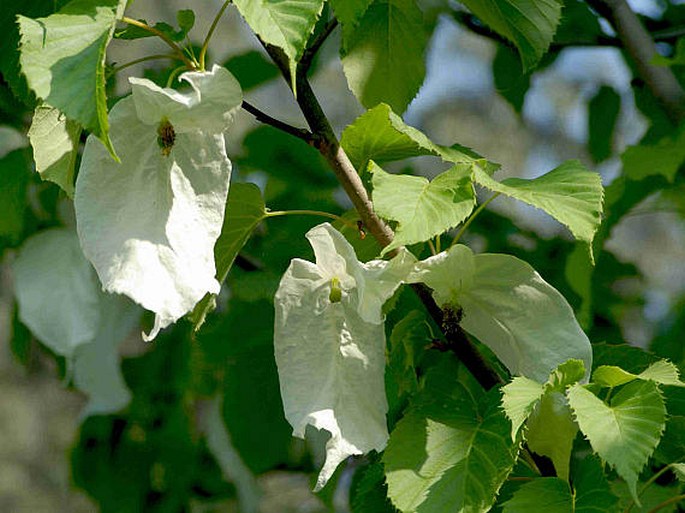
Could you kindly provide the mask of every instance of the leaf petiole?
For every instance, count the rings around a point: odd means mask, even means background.
[[[485,207],[500,195],[500,193],[496,192],[489,198],[484,202],[478,206],[478,207],[471,215],[462,226],[450,244],[449,248],[450,247],[454,246],[460,239],[470,225],[475,219],[485,208]]]
[[[231,0],[226,0],[218,12],[213,21],[206,36],[200,51],[199,58],[199,64],[200,70],[205,70],[205,63],[206,55],[210,41],[221,17],[228,6],[231,2]]]
[[[198,65],[192,61],[184,54],[183,49],[179,46],[165,34],[156,28],[152,27],[141,21],[124,16],[121,21],[128,24],[142,29],[162,39],[174,52],[180,60],[182,60],[188,69],[193,70],[197,69]]]
[[[302,209],[298,210],[267,211],[264,218],[292,215],[306,215],[326,217],[341,222],[346,226],[358,232],[359,232],[359,227],[338,215],[323,211]]]
[[[121,71],[131,66],[144,62],[153,60],[164,59],[171,59],[180,60],[177,54],[160,54],[152,55],[133,60],[113,68],[108,72],[107,77],[108,78]]]

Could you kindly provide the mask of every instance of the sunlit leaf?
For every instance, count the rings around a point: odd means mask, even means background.
[[[372,162],[369,167],[372,174],[374,210],[382,217],[399,223],[395,232],[395,237],[391,243],[383,249],[383,254],[404,245],[425,241],[454,227],[466,219],[475,206],[475,194],[470,179],[470,165],[466,164],[457,165],[431,180],[417,176],[388,174]]]
[[[101,139],[110,152],[114,153],[109,136],[105,87],[105,50],[111,38],[117,19],[122,15],[126,0],[73,0],[57,13],[44,18],[33,19],[18,15],[21,38],[20,63],[29,85],[38,97],[87,129]]]
[[[571,387],[568,393],[569,402],[582,432],[586,436],[595,452],[605,461],[610,464],[627,483],[633,496],[639,504],[636,487],[639,474],[659,442],[665,426],[666,411],[664,402],[656,384],[650,381],[636,381],[627,384],[612,397],[609,405],[581,385]]]

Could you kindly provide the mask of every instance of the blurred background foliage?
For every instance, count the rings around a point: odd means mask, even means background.
[[[10,26],[21,2],[3,6],[0,77],[0,395],[0,512],[187,512],[238,511],[237,500],[265,512],[363,511],[357,504],[370,500],[388,512],[381,486],[383,475],[375,454],[349,463],[317,497],[309,493],[315,469],[321,464],[323,439],[315,433],[305,442],[293,439],[282,410],[272,344],[273,294],[290,258],[312,256],[303,233],[322,220],[309,217],[278,217],[263,223],[242,251],[204,328],[194,336],[188,323],[180,322],[148,346],[134,333],[122,348],[124,377],[134,396],[130,406],[118,415],[79,417],[85,399],[70,389],[64,362],[38,343],[16,317],[9,267],[19,246],[31,235],[52,226],[75,225],[71,201],[53,184],[41,181],[34,171],[26,136],[34,104],[21,77],[12,72],[16,34]],[[593,342],[611,345],[629,342],[685,366],[685,224],[685,196],[680,173],[671,183],[662,175],[626,170],[620,157],[630,145],[654,143],[670,135],[676,143],[664,152],[675,155],[679,134],[630,67],[607,26],[581,1],[566,0],[563,20],[550,52],[535,71],[523,74],[518,54],[454,2],[424,0],[420,2],[431,34],[425,83],[403,117],[439,143],[464,145],[503,165],[503,176],[535,177],[572,157],[599,171],[607,188],[605,222],[600,232],[595,273],[587,280],[576,247],[562,227],[533,209],[499,198],[473,225],[464,240],[478,251],[510,253],[529,262],[570,301]],[[318,152],[296,139],[260,124],[243,111],[226,137],[236,180],[259,184],[268,207],[274,210],[307,208],[343,214],[352,207]],[[221,62],[238,77],[250,102],[273,116],[301,127],[305,125],[289,90],[236,11],[230,6],[213,40],[208,62]],[[339,35],[336,31],[320,52],[312,72],[312,84],[338,133],[364,111],[347,88],[338,57]],[[658,50],[682,81],[685,77],[685,56],[678,51],[678,29],[685,27],[685,4],[662,0],[630,1],[651,32],[661,34]],[[129,17],[174,23],[177,9],[193,8],[198,18],[190,39],[198,44],[221,2],[136,0],[128,12]],[[390,360],[401,357],[408,343],[417,361],[446,359],[447,355],[424,348],[432,333],[430,323],[409,324],[391,311],[387,325]],[[112,102],[127,93],[127,76],[145,76],[163,85],[174,68],[145,62],[118,73],[108,81]],[[112,42],[109,61],[116,65],[161,50],[160,42],[148,39]],[[400,372],[387,372],[391,423],[397,420],[415,383]],[[392,169],[432,176],[445,169],[435,158],[405,160]],[[413,295],[401,293],[393,301],[418,319],[425,318]],[[356,240],[360,257],[377,255],[373,241]],[[212,420],[213,411],[219,412],[230,437],[222,441]],[[662,156],[642,149],[643,166]],[[683,417],[667,429],[685,432]],[[662,449],[685,454],[684,439],[680,446]],[[600,351],[598,361],[616,361]],[[685,155],[671,165],[680,168]]]

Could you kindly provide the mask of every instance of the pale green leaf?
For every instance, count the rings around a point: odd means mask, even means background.
[[[520,428],[532,413],[544,393],[544,386],[537,382],[522,376],[517,376],[508,384],[503,387],[502,405],[505,412],[512,424],[512,440],[515,440]]]
[[[637,379],[646,380],[650,380],[662,385],[685,386],[683,382],[680,381],[678,368],[673,364],[665,360],[660,360],[650,365],[647,369],[638,374],[634,374],[616,366],[605,365],[597,367],[593,374],[593,382],[608,387],[616,387],[630,382]]]
[[[117,18],[121,16],[125,4],[125,0],[73,0],[57,13],[43,18],[33,19],[18,15],[21,38],[20,63],[29,85],[38,97],[90,131],[102,140],[113,155],[114,150],[109,139],[105,85],[105,50],[111,38]]]
[[[353,27],[371,4],[372,4],[374,0],[331,0],[331,4],[336,16],[345,29]]]
[[[404,123],[401,117],[394,113],[389,105],[381,103],[360,116],[344,130],[341,139],[341,144],[357,169],[363,168],[370,159],[380,163],[412,157],[429,155],[440,157],[445,161],[456,164],[463,163],[473,163],[484,167],[487,173],[492,174],[498,166],[488,162],[468,149],[455,146],[447,147],[435,144],[427,136],[417,129]]]
[[[652,364],[638,375],[640,379],[653,381],[658,384],[684,387],[685,383],[681,382],[678,368],[671,362],[664,360],[660,360]]]
[[[250,27],[264,42],[281,48],[289,59],[293,85],[296,66],[304,51],[309,37],[314,29],[323,8],[325,0],[234,0],[234,3]]]
[[[66,116],[57,109],[44,104],[36,108],[28,135],[32,148],[37,171],[43,180],[48,180],[60,186],[70,198],[73,198],[75,166],[81,128],[77,123],[66,118]]]
[[[383,458],[388,486],[388,495],[395,506],[403,512],[430,513],[443,513],[447,511],[486,512],[492,505],[498,491],[514,465],[517,450],[510,437],[511,427],[499,405],[499,391],[492,391],[477,405],[466,390],[456,383],[443,384],[452,392],[426,390],[423,402],[396,424]],[[431,401],[431,397],[437,395],[440,399]]]
[[[529,482],[522,485],[514,494],[511,499],[504,504],[503,513],[529,513],[534,512],[557,513],[574,513],[573,501],[573,497],[568,483],[562,479],[551,477],[537,478]]]
[[[671,463],[671,468],[676,476],[678,480],[685,483],[685,463],[673,463],[672,465]]]
[[[415,0],[378,0],[368,7],[353,29],[344,31],[341,51],[343,69],[352,92],[365,107],[370,108],[382,102],[386,102],[397,112],[404,112],[408,105],[417,93],[425,77],[424,55],[428,42],[428,35],[424,25],[423,14],[416,4]]]
[[[454,227],[466,219],[475,206],[475,195],[470,178],[470,165],[466,164],[457,165],[439,175],[429,182],[426,178],[408,175],[395,175],[387,173],[371,161],[370,168],[372,175],[374,209],[381,218],[398,222],[394,240],[382,250],[384,254],[398,247],[425,241]]]
[[[578,161],[569,161],[537,178],[531,180],[511,178],[498,182],[478,167],[474,167],[474,179],[476,183],[490,190],[509,196],[543,210],[568,228],[577,239],[591,243],[601,221],[603,197],[603,189],[600,176],[596,173],[589,171]]]
[[[570,359],[558,366],[551,374],[545,386],[545,390],[548,391],[565,392],[566,388],[582,380],[587,376],[588,372],[586,371],[585,364],[582,360],[576,359]]]
[[[260,189],[256,185],[249,183],[234,183],[230,189],[221,233],[214,247],[216,277],[219,283],[223,283],[238,254],[249,238],[254,230],[266,216],[266,210]],[[214,294],[207,294],[196,306],[190,316],[196,330],[200,328],[209,312],[215,307]]]
[[[613,396],[609,406],[582,385],[575,385],[569,389],[568,396],[569,402],[581,430],[589,441],[593,449],[602,459],[615,468],[617,472],[627,483],[633,496],[637,500],[637,492],[636,487],[639,474],[658,444],[665,427],[666,410],[663,399],[655,383],[648,381],[634,381],[626,385]]]
[[[633,180],[641,180],[646,177],[654,175],[663,175],[668,181],[672,182],[681,166],[685,161],[685,130],[681,130],[677,135],[664,137],[656,143],[648,144],[642,144],[628,147],[621,156],[624,175]]]
[[[384,380],[386,346],[382,312],[382,304],[392,296],[414,265],[415,259],[405,250],[389,261],[358,262],[352,246],[327,222],[311,229],[307,235],[316,257],[316,263],[294,258],[283,276],[274,300],[276,313],[274,333],[274,345],[285,415],[292,427],[294,436],[304,438],[307,425],[327,431],[331,434],[326,446],[326,459],[317,481],[316,490],[322,489],[339,464],[350,455],[384,449],[388,437],[386,421],[387,405]]]
[[[568,480],[569,474],[570,459],[574,441],[578,428],[572,417],[566,398],[561,392],[550,391],[545,394],[528,420],[527,425],[526,438],[529,448],[537,454],[550,458],[554,465],[557,475],[564,480]]]
[[[543,383],[548,379],[551,372],[569,359],[582,360],[587,374],[591,368],[592,352],[589,340],[576,321],[571,308],[561,294],[544,280],[529,264],[510,255],[496,254],[474,254],[467,246],[456,245],[448,250],[420,262],[410,280],[422,282],[433,289],[433,295],[439,306],[451,305],[461,307],[463,311],[462,327],[489,347],[513,374],[519,374]]]
[[[516,45],[519,51],[525,72],[529,70],[535,66],[547,50],[552,41],[561,17],[561,11],[564,4],[559,0],[461,0],[469,9],[492,29]]]

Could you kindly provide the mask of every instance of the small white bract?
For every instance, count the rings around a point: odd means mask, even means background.
[[[98,284],[95,274],[81,252],[76,234],[66,229],[51,229],[38,234],[26,240],[13,264],[14,289],[19,306],[19,317],[38,339],[56,353],[66,358],[76,386],[88,395],[90,400],[83,415],[112,413],[126,406],[130,399],[130,393],[125,384],[119,365],[118,346],[131,331],[139,318],[140,310],[122,297],[103,293]]]
[[[422,282],[432,288],[434,298],[440,307],[461,308],[463,316],[460,325],[490,348],[514,375],[522,375],[543,383],[557,366],[572,358],[584,361],[587,377],[592,366],[592,350],[589,340],[579,325],[570,306],[559,292],[545,281],[529,264],[513,256],[501,254],[474,254],[467,246],[456,245],[449,249],[418,263],[409,280],[413,282]]]
[[[304,439],[307,424],[332,434],[326,446],[326,460],[317,480],[316,491],[324,486],[337,467],[346,457],[384,448],[388,438],[386,422],[387,404],[384,381],[385,355],[385,339],[382,305],[405,279],[415,263],[415,258],[404,250],[390,261],[359,262],[351,246],[340,233],[326,222],[306,233],[316,255],[316,264],[300,259],[294,259],[282,278],[275,299],[276,316],[274,337],[275,351],[286,418],[293,427],[294,435]]]
[[[146,79],[131,79],[132,95],[118,102],[110,112],[111,139],[122,163],[115,162],[101,143],[91,135],[87,141],[76,186],[75,201],[78,233],[84,253],[94,266],[105,290],[124,294],[156,314],[153,330],[143,338],[150,341],[164,328],[189,312],[206,293],[218,293],[220,285],[215,278],[214,245],[221,231],[231,171],[222,134],[241,105],[242,95],[238,81],[224,68],[215,65],[210,72],[188,72],[179,77],[191,85],[192,91],[185,93],[161,88]]]

